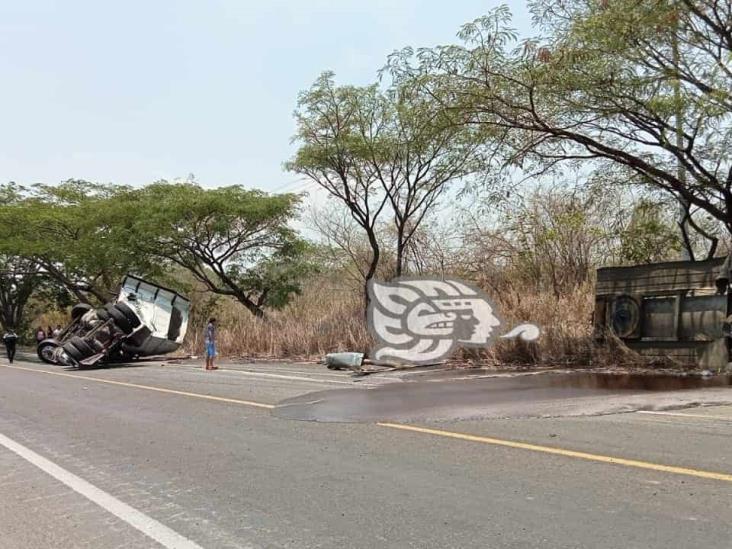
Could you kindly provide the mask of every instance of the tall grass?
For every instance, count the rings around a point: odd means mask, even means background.
[[[257,319],[234,300],[220,300],[211,315],[217,318],[218,330],[218,349],[223,356],[261,358],[316,359],[330,352],[367,349],[370,343],[363,315],[363,302],[358,292],[347,288],[330,286],[327,281],[319,280],[308,285],[302,295],[298,296],[282,310],[270,311],[265,319]],[[192,354],[201,353],[203,346],[203,329],[206,319],[199,316],[192,321],[185,348]]]
[[[254,358],[275,358],[317,360],[329,352],[346,351],[367,352],[372,344],[365,323],[361,294],[357,288],[326,279],[313,281],[284,309],[271,312],[266,320],[257,319],[236,302],[220,299],[211,315],[217,317],[219,328],[219,350],[223,356]],[[592,356],[592,325],[591,318],[594,300],[592,285],[588,283],[580,286],[568,294],[557,297],[553,294],[522,291],[499,292],[491,291],[503,322],[498,331],[503,334],[521,322],[531,322],[541,326],[542,333],[538,343],[528,343],[518,340],[500,340],[489,350],[476,353],[465,352],[456,356],[459,360],[506,364],[563,365],[585,366],[590,363]],[[201,354],[205,319],[200,314],[192,323],[186,344],[187,352]]]
[[[533,290],[504,292],[497,296],[497,304],[504,323],[499,329],[505,332],[521,322],[530,322],[541,327],[541,335],[537,343],[526,343],[519,339],[513,340],[500,340],[488,353],[491,359],[500,363],[524,363],[548,365],[565,365],[584,366],[590,364],[592,357],[592,316],[594,305],[594,286],[590,283],[585,283],[564,294],[557,295],[551,292],[537,292]]]

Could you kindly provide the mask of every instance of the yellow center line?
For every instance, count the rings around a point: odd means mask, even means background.
[[[680,467],[576,451],[567,449],[539,445],[508,440],[404,424],[387,422],[377,422],[376,425],[386,428],[479,443],[585,460],[648,470],[727,482],[732,482],[732,474],[714,472],[690,468]],[[274,409],[275,405],[257,402],[182,391],[132,383],[104,379],[62,372],[54,372],[41,369],[16,366],[0,365],[5,368],[79,379],[108,384],[208,400],[249,406],[267,409]]]
[[[732,474],[728,474],[667,465],[589,453],[559,448],[468,434],[396,423],[380,422],[376,425],[388,428],[461,440],[549,454],[635,468],[728,482],[732,482]]]
[[[62,372],[56,372],[35,368],[31,368],[16,366],[2,365],[3,367],[13,369],[71,378],[86,380],[101,383],[158,392],[208,400],[249,406],[267,409],[271,409],[275,407],[274,405],[251,401],[229,398],[164,388],[125,382],[103,379],[75,374],[71,374]]]

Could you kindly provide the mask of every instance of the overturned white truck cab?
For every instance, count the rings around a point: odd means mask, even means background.
[[[166,354],[176,351],[181,345],[186,333],[190,309],[190,301],[179,293],[133,275],[127,275],[121,284],[119,293],[115,301],[96,309],[86,304],[78,304],[71,309],[71,323],[55,338],[43,340],[37,347],[38,357],[46,363],[82,367],[88,367],[104,362],[126,362],[139,358]]]

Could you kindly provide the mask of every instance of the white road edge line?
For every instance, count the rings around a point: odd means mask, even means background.
[[[341,381],[335,380],[317,379],[300,376],[294,376],[275,374],[260,372],[248,372],[248,371],[220,368],[220,372],[233,373],[254,377],[260,377],[280,379],[302,381],[311,383],[332,384],[339,384],[352,385],[353,381]]]
[[[313,375],[329,377],[334,377],[342,379],[347,379],[347,375],[340,373],[335,373],[331,369],[326,372],[320,370],[314,371],[307,371],[275,367],[264,368],[248,365],[247,365],[239,371],[244,371],[252,373],[274,373],[283,374],[306,375]]]
[[[171,549],[203,549],[199,545],[157,521],[84,480],[17,442],[0,433],[0,444],[62,483],[165,547]]]
[[[347,376],[343,375],[315,372],[307,372],[289,371],[290,373],[306,375],[286,375],[249,369],[247,370],[228,368],[225,366],[219,366],[219,372],[226,373],[232,373],[246,376],[271,378],[302,381],[314,383],[353,385],[375,387],[381,384],[363,383],[356,379],[351,379]],[[200,367],[185,365],[171,365],[173,367],[185,369],[189,371],[203,371]],[[337,377],[341,379],[336,380],[307,377],[307,375]],[[391,382],[393,378],[388,378],[372,376],[372,379],[383,379]],[[171,367],[169,364],[165,366]]]
[[[690,418],[711,419],[730,421],[732,421],[732,416],[716,416],[712,415],[696,414],[675,412],[653,411],[645,410],[641,410],[636,413],[651,415],[678,417]]]

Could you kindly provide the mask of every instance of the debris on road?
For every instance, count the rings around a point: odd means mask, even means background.
[[[399,370],[412,369],[424,367],[433,366],[440,363],[416,365],[409,363],[401,363],[392,361],[374,360],[366,358],[364,353],[354,352],[341,352],[327,354],[324,361],[328,369],[335,370],[351,370],[354,374],[362,376],[378,373],[382,373]]]
[[[325,359],[325,363],[328,369],[335,370],[352,369],[359,369],[363,365],[365,354],[364,353],[350,352],[341,352],[339,353],[331,353],[326,355]]]

